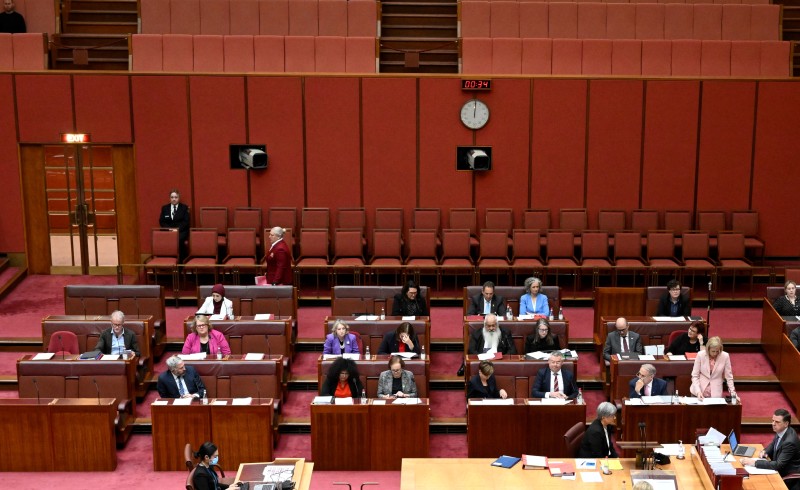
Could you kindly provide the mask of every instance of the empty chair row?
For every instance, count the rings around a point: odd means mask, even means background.
[[[377,1],[370,0],[141,0],[141,32],[147,34],[207,34],[226,35],[230,34],[253,35],[343,36],[372,37],[377,36]]]
[[[712,40],[781,40],[781,5],[769,5],[660,4],[652,3],[627,4],[601,3],[521,3],[514,1],[471,1],[461,5],[461,34],[463,38],[478,37],[503,37],[593,39],[689,39]]]
[[[12,34],[0,33],[0,70],[39,71],[48,69],[47,35],[42,33]]]
[[[673,3],[700,4],[739,4],[756,5],[771,4],[770,0],[510,0],[522,3],[578,3],[595,2],[600,1],[604,3],[635,3],[633,4],[646,3],[673,4]],[[488,1],[486,0],[460,0],[462,4],[475,1]],[[510,1],[508,0],[487,0],[490,1]]]
[[[150,34],[131,35],[131,70],[142,72],[268,72],[272,73],[295,72],[358,73],[375,73],[377,64],[376,57],[376,39],[371,37],[303,36],[252,36],[242,35],[220,36],[216,35]]]
[[[792,43],[784,41],[619,40],[540,39],[514,38],[472,38],[463,40],[462,57],[462,74],[619,75],[681,77],[713,76],[720,77],[791,77]]]

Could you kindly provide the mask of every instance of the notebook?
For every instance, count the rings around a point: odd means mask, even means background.
[[[734,456],[746,457],[750,457],[755,453],[755,448],[746,446],[739,445],[735,433],[732,429],[728,437],[732,452]]]

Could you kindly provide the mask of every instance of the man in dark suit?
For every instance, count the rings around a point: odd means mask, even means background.
[[[483,315],[491,313],[501,316],[506,315],[506,305],[503,297],[494,294],[495,285],[492,281],[488,281],[483,284],[482,293],[471,297],[467,313],[469,315]]]
[[[603,402],[598,405],[597,412],[597,417],[590,425],[587,429],[578,452],[578,458],[603,458],[607,457],[616,458],[618,457],[612,438],[616,421],[616,414],[617,410],[613,403]]]
[[[291,255],[289,248],[284,239],[285,231],[282,227],[274,227],[270,230],[269,237],[271,245],[265,256],[266,266],[266,283],[269,285],[292,285],[293,281]]]
[[[667,395],[667,382],[659,378],[655,378],[656,368],[651,364],[642,364],[636,378],[629,381],[629,398],[640,398],[643,396],[663,396]]]
[[[604,359],[609,363],[612,355],[629,353],[644,354],[639,335],[635,332],[628,331],[628,323],[625,318],[621,317],[616,320],[616,330],[609,333],[604,347],[603,354]]]
[[[185,366],[184,361],[175,354],[167,360],[168,370],[159,375],[157,385],[157,389],[161,398],[199,398],[204,397],[206,393],[206,389],[200,377],[195,369],[190,366]]]
[[[563,356],[561,352],[552,352],[548,360],[549,367],[540,369],[537,374],[531,394],[531,398],[548,398],[571,399],[577,397],[577,390],[575,386],[573,374],[567,370],[562,370]]]
[[[791,415],[786,409],[776,409],[772,418],[772,427],[776,435],[772,442],[759,454],[760,459],[750,458],[742,458],[740,462],[744,465],[754,465],[758,468],[775,470],[782,476],[800,472],[800,445],[796,431],[790,427]],[[786,481],[787,488],[795,490],[800,487],[800,482],[796,479]]]
[[[162,207],[159,219],[159,223],[160,227],[174,229],[178,230],[179,236],[179,241],[182,251],[185,247],[184,242],[188,239],[190,226],[190,213],[187,205],[180,202],[180,194],[177,189],[173,189],[170,194],[170,202]]]
[[[138,341],[133,331],[124,329],[124,314],[118,310],[111,313],[111,319],[112,327],[102,332],[94,348],[104,354],[124,354],[126,350],[134,352],[136,356],[140,355]]]
[[[480,354],[489,351],[499,352],[503,354],[516,354],[517,352],[511,333],[506,329],[498,326],[498,317],[493,314],[485,315],[483,328],[472,332],[468,348],[468,354]]]
[[[691,315],[691,305],[688,294],[682,295],[682,290],[680,282],[672,278],[667,284],[667,290],[660,299],[655,316],[663,316],[678,317]]]

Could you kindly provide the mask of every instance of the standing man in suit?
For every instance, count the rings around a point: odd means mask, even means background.
[[[136,356],[140,356],[140,352],[136,336],[133,331],[124,329],[124,313],[118,310],[111,313],[111,319],[112,327],[102,332],[94,349],[106,354],[116,354],[123,355],[126,351],[130,351],[134,352]]]
[[[506,329],[498,326],[499,321],[497,316],[493,314],[487,314],[484,319],[484,324],[482,329],[475,330],[470,336],[470,340],[468,350],[468,354],[480,354],[486,352],[499,352],[503,354],[516,354],[517,352],[511,333]]]
[[[561,369],[563,364],[563,354],[560,352],[552,352],[548,360],[549,368],[542,368],[538,371],[531,394],[531,398],[548,398],[571,399],[577,397],[577,390],[575,386],[573,374],[569,371]]]
[[[659,378],[655,378],[656,368],[651,364],[643,364],[638,372],[636,377],[629,382],[629,398],[640,398],[643,396],[663,396],[667,395],[667,382]]]
[[[206,393],[206,389],[202,380],[195,369],[191,366],[185,366],[184,362],[178,355],[174,355],[166,361],[168,369],[159,375],[157,383],[157,389],[161,398],[199,398],[204,397]]]
[[[503,297],[494,294],[495,285],[492,281],[488,281],[483,284],[482,293],[470,298],[470,302],[467,313],[469,315],[480,315],[495,314],[501,316],[506,314],[507,307]]]
[[[190,213],[187,205],[180,202],[180,194],[177,189],[173,189],[170,193],[170,202],[162,207],[159,219],[159,227],[177,230],[179,234],[179,243],[182,257],[186,257],[186,240],[188,239],[190,226]]]
[[[271,244],[265,256],[266,268],[266,283],[269,285],[292,285],[293,281],[291,255],[289,248],[284,239],[285,229],[277,226],[271,229],[268,237]]]
[[[790,427],[791,413],[784,409],[776,409],[772,418],[772,428],[776,435],[772,442],[760,453],[759,458],[741,458],[742,465],[753,465],[757,468],[776,470],[782,476],[800,472],[800,445],[796,431]],[[800,480],[786,481],[787,488],[795,490],[800,487]]]
[[[614,428],[616,421],[616,414],[617,410],[614,404],[607,402],[603,402],[598,405],[597,412],[597,417],[590,425],[587,429],[578,452],[578,457],[583,458],[607,458],[605,457],[617,458],[618,456],[611,437],[614,432]]]
[[[616,330],[609,333],[604,347],[603,354],[604,359],[609,363],[612,355],[630,353],[643,354],[643,349],[640,340],[640,336],[635,332],[628,331],[628,323],[625,318],[621,317],[617,319],[615,324]]]

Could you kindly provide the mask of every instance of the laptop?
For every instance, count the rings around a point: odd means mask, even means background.
[[[741,445],[738,442],[734,430],[731,431],[728,438],[731,448],[732,453],[734,456],[747,457],[751,457],[755,452],[755,448]]]

